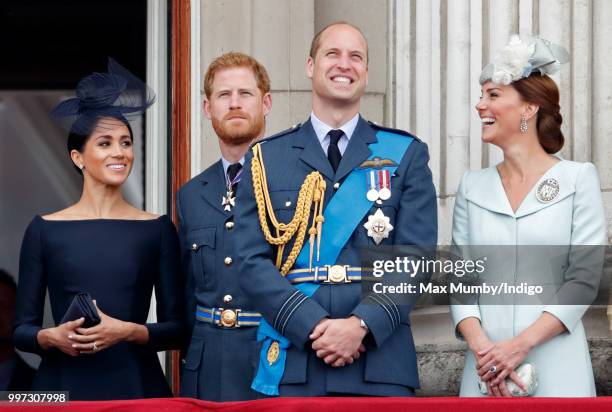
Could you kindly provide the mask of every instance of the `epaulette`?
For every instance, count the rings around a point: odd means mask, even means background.
[[[369,125],[376,129],[389,132],[392,133],[403,135],[410,137],[421,142],[421,139],[420,139],[416,136],[406,131],[400,129],[396,129],[382,126],[376,123],[371,121],[367,121]]]
[[[302,125],[300,122],[292,127],[273,135],[268,137],[263,138],[256,142],[254,143],[264,143],[268,141],[272,140],[299,130],[299,129]]]

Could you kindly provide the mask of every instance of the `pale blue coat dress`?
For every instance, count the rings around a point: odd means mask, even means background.
[[[487,266],[494,268],[504,267],[507,275],[516,279],[534,259],[546,259],[534,253],[525,253],[525,248],[517,248],[516,245],[567,245],[568,259],[549,259],[543,267],[550,272],[542,273],[542,278],[555,279],[560,284],[579,281],[578,276],[584,276],[569,254],[571,245],[606,245],[606,223],[597,172],[593,164],[561,160],[545,173],[524,200],[516,212],[512,211],[496,167],[466,172],[459,187],[454,209],[452,238],[454,245],[507,245],[499,249],[497,265],[491,260]],[[568,331],[533,349],[524,361],[536,365],[539,383],[535,396],[574,397],[595,395],[595,386],[588,346],[581,318],[589,306],[563,305],[452,305],[451,311],[456,332],[458,323],[468,317],[478,318],[489,338],[494,341],[511,339],[529,326],[545,311],[555,315],[564,325]],[[461,382],[460,396],[484,396],[479,392],[474,354],[468,350]],[[559,194],[551,202],[543,203],[536,198],[536,190],[542,180],[555,178],[560,186]],[[603,253],[594,257],[603,264]],[[588,276],[599,276],[596,269]],[[603,248],[595,248],[594,253],[603,252]]]

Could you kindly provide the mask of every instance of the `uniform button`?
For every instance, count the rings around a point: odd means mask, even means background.
[[[192,250],[195,250],[193,251],[197,250],[197,244],[195,243],[193,244],[192,245]]]
[[[336,190],[340,187],[340,183],[338,182],[336,182],[333,186],[334,190]]]
[[[234,298],[230,295],[225,295],[223,298],[224,303],[230,303],[233,299]]]
[[[229,221],[225,223],[225,227],[227,230],[231,230],[234,226],[234,222],[233,221]]]
[[[230,265],[231,265],[233,261],[231,257],[226,257],[224,260],[225,265],[229,266]]]

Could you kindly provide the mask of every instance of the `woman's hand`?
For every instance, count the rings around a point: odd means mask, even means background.
[[[524,360],[530,350],[518,339],[514,338],[512,339],[498,342],[478,352],[477,367],[478,374],[482,380],[488,384],[493,388],[499,387],[503,384],[506,393],[504,381],[507,376],[525,391],[525,387],[516,373],[515,370]],[[490,370],[495,368],[495,373]]]
[[[88,328],[78,328],[75,333],[68,337],[72,340],[72,346],[81,354],[93,354],[103,349],[109,348],[122,341],[127,340],[131,330],[131,323],[122,321],[107,315],[99,309],[96,304],[96,308],[100,317],[101,321],[98,325]]]
[[[74,348],[70,336],[76,334],[76,329],[80,327],[84,322],[84,317],[73,321],[69,321],[57,326],[57,327],[42,329],[38,332],[37,337],[38,342],[41,347],[46,350],[53,348],[57,348],[64,353],[71,356],[78,356],[79,352],[78,349]]]

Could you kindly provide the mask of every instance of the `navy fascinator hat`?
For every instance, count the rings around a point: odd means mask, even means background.
[[[155,95],[153,90],[113,59],[109,57],[108,64],[108,73],[93,73],[80,80],[75,91],[76,97],[61,101],[51,112],[51,116],[64,128],[70,132],[85,136],[89,135],[95,127],[105,128],[104,118],[109,117],[126,121],[141,114],[155,102]],[[116,122],[109,122],[108,127],[116,126]]]

